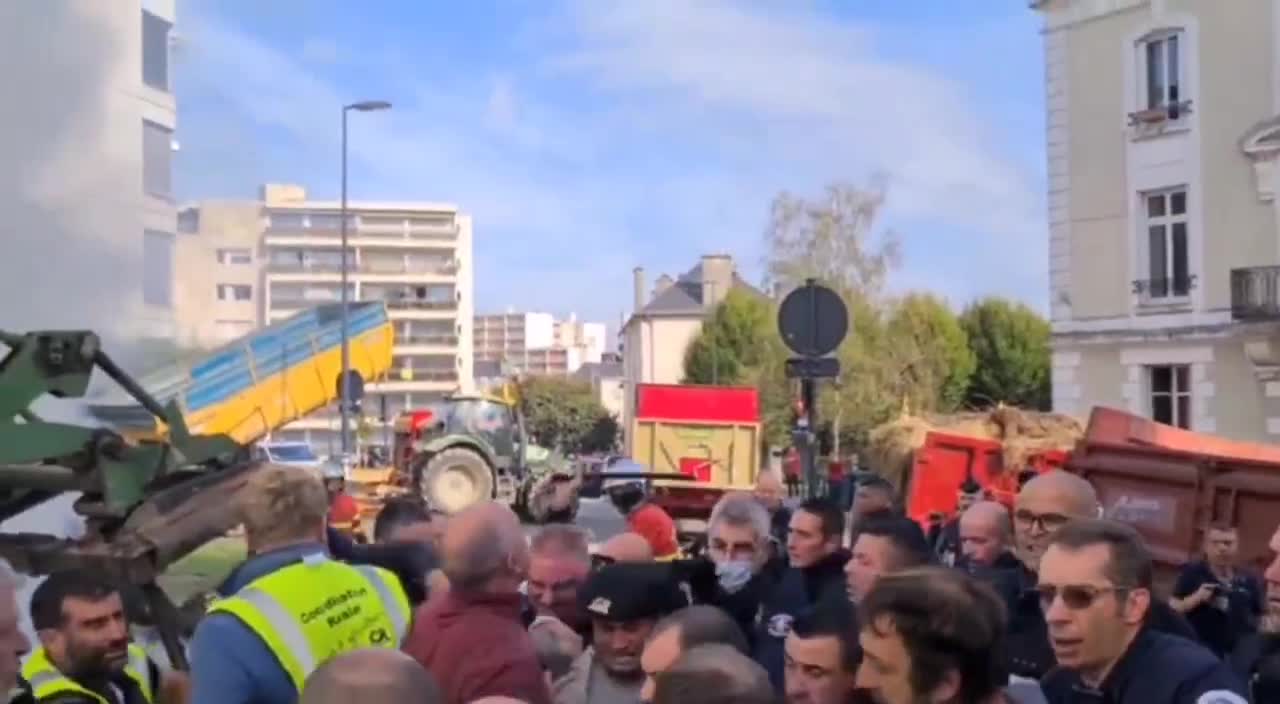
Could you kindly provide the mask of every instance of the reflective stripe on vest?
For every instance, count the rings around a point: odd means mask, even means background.
[[[82,686],[59,671],[49,658],[43,647],[36,649],[22,668],[22,676],[28,683],[31,689],[33,698],[38,701],[57,695],[73,693],[84,696],[102,704],[112,704],[109,700],[97,693]],[[123,671],[126,676],[137,685],[147,702],[154,702],[151,670],[147,654],[142,648],[131,644],[128,648],[128,661]]]
[[[234,615],[256,634],[273,653],[300,693],[307,676],[328,659],[344,652],[367,647],[399,648],[408,633],[411,612],[408,599],[396,576],[388,570],[370,566],[354,566],[327,559],[309,559],[277,570],[255,580],[232,596],[218,601],[209,608],[209,613],[225,612]]]

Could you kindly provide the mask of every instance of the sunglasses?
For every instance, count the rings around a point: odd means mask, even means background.
[[[1115,594],[1119,597],[1130,590],[1125,587],[1099,587],[1087,585],[1064,585],[1060,587],[1053,585],[1040,585],[1036,589],[1042,610],[1047,611],[1060,596],[1066,608],[1075,611],[1088,609],[1102,596],[1108,594]]]
[[[1037,514],[1026,510],[1019,510],[1014,513],[1014,520],[1017,525],[1025,528],[1029,528],[1037,525],[1041,531],[1053,532],[1060,528],[1070,521],[1070,516],[1054,513]]]

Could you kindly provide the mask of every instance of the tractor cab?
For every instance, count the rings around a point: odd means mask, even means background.
[[[474,438],[488,446],[496,457],[503,458],[514,457],[519,448],[522,423],[514,406],[508,404],[499,398],[482,395],[452,395],[439,407],[436,422],[423,428],[419,443],[429,443],[441,436],[464,436]]]

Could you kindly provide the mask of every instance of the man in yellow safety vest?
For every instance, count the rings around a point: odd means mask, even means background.
[[[129,627],[121,595],[116,587],[97,573],[86,570],[69,570],[52,574],[33,591],[30,615],[40,643],[21,669],[20,694],[14,701],[47,704],[152,704],[160,687],[160,670],[148,657],[144,650],[130,642]]]
[[[234,572],[222,591],[232,595],[215,602],[197,628],[190,647],[193,704],[294,704],[307,677],[328,659],[343,653],[369,647],[398,648],[409,628],[412,611],[403,587],[394,573],[378,567],[350,565],[331,559],[326,546],[327,495],[321,477],[311,469],[266,465],[252,469],[238,505],[251,557]]]

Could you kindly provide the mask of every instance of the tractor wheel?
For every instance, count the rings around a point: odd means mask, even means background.
[[[453,514],[492,497],[494,482],[492,471],[481,455],[467,448],[454,447],[431,457],[419,477],[419,491],[430,506],[448,514]]]

